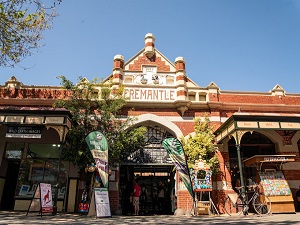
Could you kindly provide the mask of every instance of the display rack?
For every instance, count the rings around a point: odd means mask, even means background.
[[[284,176],[282,171],[282,166],[284,163],[291,162],[295,161],[295,155],[256,155],[244,161],[245,166],[255,165],[258,171],[256,182],[260,184],[261,190],[265,195],[269,197],[272,206],[271,213],[294,213],[295,211],[293,196],[287,181]]]
[[[209,167],[204,160],[200,159],[196,161],[195,166],[190,172],[193,189],[195,196],[195,204],[196,202],[195,210],[195,214],[198,215],[203,215],[218,214],[219,216],[219,213],[213,202],[211,198],[212,185],[211,176],[211,171]]]

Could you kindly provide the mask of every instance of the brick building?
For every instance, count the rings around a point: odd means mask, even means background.
[[[159,183],[164,183],[167,213],[172,213],[171,196],[175,190],[177,198],[177,208],[186,210],[192,207],[192,199],[176,173],[160,141],[166,136],[179,138],[194,133],[194,118],[199,117],[204,118],[207,113],[215,128],[216,142],[220,164],[220,174],[213,178],[212,198],[219,211],[223,213],[223,202],[226,194],[234,192],[236,177],[241,178],[240,167],[242,165],[242,177],[245,182],[249,179],[260,179],[258,172],[281,172],[288,183],[291,198],[287,204],[294,203],[294,195],[300,183],[299,147],[300,143],[300,94],[288,93],[278,84],[269,92],[222,91],[213,81],[206,87],[200,87],[188,77],[184,57],[177,57],[173,63],[156,48],[154,34],[146,34],[144,47],[125,63],[123,55],[116,55],[113,60],[113,73],[105,79],[112,79],[114,89],[124,86],[124,93],[128,100],[122,112],[124,116],[135,116],[137,120],[135,126],[146,126],[148,130],[146,136],[148,144],[144,150],[145,155],[134,154],[123,162],[118,168],[113,168],[110,178],[110,200],[112,212],[125,211],[123,206],[128,174],[139,178],[148,193],[147,210],[155,213],[159,208],[155,203]],[[52,105],[56,99],[65,98],[67,93],[60,87],[25,85],[13,77],[0,87],[0,136],[0,187],[1,209],[25,210],[30,201],[21,191],[20,176],[27,176],[29,180],[41,181],[47,177],[54,185],[58,178],[63,185],[60,188],[59,210],[76,211],[80,191],[83,187],[76,169],[66,162],[59,164],[59,147],[70,127],[69,113],[63,109],[53,109]],[[259,155],[265,157],[246,166],[244,161]],[[34,183],[25,182],[30,191]],[[23,165],[25,159],[30,159],[29,165]],[[25,135],[21,133],[22,129],[31,134]],[[45,157],[52,160],[49,164]],[[286,158],[292,158],[291,162]],[[55,150],[50,149],[56,146]],[[31,133],[36,132],[36,136]]]

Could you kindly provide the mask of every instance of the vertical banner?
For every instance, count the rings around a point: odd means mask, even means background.
[[[188,167],[183,148],[179,140],[175,138],[166,138],[162,143],[163,146],[166,150],[175,166],[177,171],[178,171],[180,176],[188,190],[193,200],[194,198],[194,194]]]
[[[51,184],[44,183],[40,183],[40,197],[42,213],[46,213],[53,212],[52,192],[51,185]]]
[[[85,139],[87,143],[93,157],[94,158],[96,167],[99,173],[104,186],[104,187],[108,188],[108,143],[106,138],[101,132],[97,131],[93,131],[88,134]]]

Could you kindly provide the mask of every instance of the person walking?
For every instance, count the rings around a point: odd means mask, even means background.
[[[158,209],[160,214],[164,214],[165,208],[165,190],[164,183],[160,181],[159,183],[158,194]]]
[[[134,191],[133,192],[133,201],[134,211],[134,215],[138,215],[139,213],[139,200],[141,192],[141,188],[137,182],[135,181],[137,180],[133,180]]]

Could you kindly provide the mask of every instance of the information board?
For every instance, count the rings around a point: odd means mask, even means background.
[[[110,204],[109,200],[108,189],[106,188],[94,188],[94,192],[96,211],[96,217],[111,217]]]

